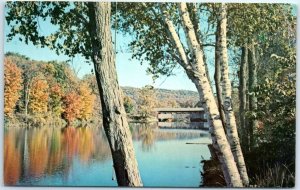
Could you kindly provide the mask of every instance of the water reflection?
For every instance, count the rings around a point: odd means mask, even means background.
[[[161,129],[157,127],[157,123],[146,123],[148,124],[140,123],[131,123],[130,126],[131,131],[133,138],[133,140],[141,141],[142,143],[142,150],[144,151],[148,151],[152,150],[153,147],[155,147],[155,142],[158,141],[167,141],[177,139],[175,140],[194,139],[201,137],[208,137],[208,133],[205,132],[201,133],[197,130],[179,129]],[[197,131],[199,132],[194,132]]]
[[[25,129],[16,127],[16,128],[5,129],[4,146],[5,144],[4,174],[5,178],[4,181],[6,185],[14,185],[19,181],[22,173],[24,178],[39,178],[46,174],[50,175],[62,170],[66,176],[69,171],[72,160],[76,155],[83,164],[87,164],[90,159],[101,160],[106,160],[110,158],[110,152],[107,141],[102,135],[98,136],[99,130],[101,129],[94,127],[81,127],[79,128],[69,127],[61,129],[57,128],[47,128],[49,127]],[[98,151],[94,151],[96,146],[99,147]]]
[[[142,125],[142,126],[138,128],[138,135],[137,135],[142,141],[142,149],[145,151],[150,151],[154,145],[155,139],[156,138],[154,132],[153,128],[151,127],[147,127],[144,125]]]
[[[75,185],[115,186],[116,182],[111,181],[112,172],[112,163],[109,146],[102,127],[83,126],[78,128],[70,127],[63,128],[53,127],[30,128],[28,129],[15,127],[11,128],[5,128],[4,139],[4,183],[7,185]],[[163,156],[172,154],[176,157],[177,152],[171,153],[172,147],[176,148],[179,141],[186,140],[190,140],[203,138],[203,134],[195,131],[179,130],[164,130],[158,129],[156,125],[132,124],[130,127],[143,180],[147,185],[147,181],[151,182],[150,187],[153,183],[148,178],[148,174],[156,167],[147,168],[153,156],[157,161],[157,171],[163,171],[166,164]],[[196,155],[191,160],[195,163],[199,163],[201,157]],[[191,146],[189,146],[181,152],[191,153]],[[174,162],[172,167],[176,166],[181,162],[179,157],[178,162]],[[174,145],[165,144],[164,142],[173,142]],[[186,146],[184,142],[179,146]],[[184,167],[180,167],[177,172],[181,170]],[[164,182],[156,181],[159,184]]]
[[[4,180],[5,184],[9,185],[13,185],[19,180],[21,172],[21,149],[16,140],[17,135],[17,131],[13,129],[9,131],[11,132],[10,133],[6,133],[4,141],[5,146],[4,149]]]

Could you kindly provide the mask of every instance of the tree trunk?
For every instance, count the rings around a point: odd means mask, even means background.
[[[247,43],[246,45],[242,47],[242,51],[240,68],[239,75],[239,102],[240,102],[239,106],[240,126],[242,139],[241,140],[242,146],[245,151],[249,151],[249,140],[247,124],[245,114],[246,114],[247,104],[247,80],[248,76],[247,72],[248,56],[248,52]]]
[[[217,46],[220,46],[216,49],[220,52],[216,55],[220,55],[221,72],[222,78],[222,91],[223,107],[226,119],[226,125],[227,135],[231,148],[232,152],[240,174],[244,186],[249,186],[249,181],[245,163],[239,140],[236,122],[236,120],[232,106],[232,100],[231,93],[232,95],[231,83],[229,77],[228,55],[227,54],[227,34],[226,36],[227,28],[227,17],[226,4],[222,3],[219,8],[217,21],[219,27],[216,28],[218,29],[217,34],[218,38]]]
[[[253,112],[256,111],[257,107],[257,99],[254,93],[253,92],[255,88],[257,85],[257,63],[254,43],[252,41],[251,47],[250,47],[248,56],[249,56],[248,60],[249,76],[248,93],[249,91],[249,111]],[[250,151],[252,149],[254,145],[253,132],[254,129],[257,129],[258,125],[258,122],[256,118],[253,118],[252,115],[249,119],[249,124],[248,128],[249,136],[249,147]]]
[[[93,57],[92,58],[94,64],[97,83],[98,85],[101,100],[103,119],[103,125],[110,147],[112,155],[114,167],[119,187],[120,186],[142,186],[142,182],[140,176],[133,146],[132,137],[129,129],[125,110],[123,105],[122,92],[118,84],[115,62],[115,54],[112,45],[112,40],[110,26],[110,22],[111,6],[109,2],[100,2],[98,3],[89,3],[89,12],[90,24],[89,28],[91,37]]]
[[[197,3],[188,3],[187,5],[187,9],[189,13],[190,19],[192,23],[195,33],[197,41],[197,43],[199,43],[200,45],[201,40],[200,35],[201,37],[200,24],[200,18],[198,14],[198,12]],[[206,75],[210,84],[210,85],[212,89],[212,83],[210,79],[209,70],[208,71],[207,60],[204,51],[204,47],[202,46],[200,46],[202,53],[203,57],[203,61],[205,65],[206,73]]]
[[[28,124],[28,110],[30,98],[30,94],[32,79],[31,79],[26,83],[25,96],[25,122],[27,126]]]
[[[193,82],[195,84],[207,114],[208,114],[210,121],[210,132],[212,137],[213,145],[218,152],[217,153],[219,159],[222,165],[222,169],[225,177],[226,182],[229,187],[242,187],[243,185],[232,153],[224,131],[217,105],[215,101],[211,86],[209,85],[209,81],[206,72],[205,64],[203,60],[203,54],[200,45],[197,40],[193,25],[190,19],[186,4],[187,3],[180,3],[179,6],[183,26],[186,37],[190,51],[192,52],[195,59],[195,63],[192,71],[187,71],[189,77]]]
[[[28,122],[28,110],[29,98],[29,94],[28,85],[26,85],[25,94],[25,100],[24,98],[25,102],[25,106],[24,104],[25,110],[25,122],[27,126]]]
[[[218,109],[219,110],[222,123],[224,130],[226,130],[225,125],[226,127],[226,120],[224,112],[222,105],[223,101],[222,96],[221,79],[220,58],[220,51],[219,38],[218,40],[219,36],[220,35],[216,35],[215,55],[215,72],[214,76],[216,92],[217,97]],[[218,23],[217,26],[217,31],[221,30],[218,28],[220,27]]]

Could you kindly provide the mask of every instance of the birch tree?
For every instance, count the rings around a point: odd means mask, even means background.
[[[203,59],[203,53],[200,49],[200,44],[197,42],[195,33],[187,11],[186,3],[181,3],[179,9],[181,14],[184,27],[185,34],[187,39],[189,48],[191,49],[195,57],[196,67],[198,73],[192,73],[197,76],[192,77],[189,76],[193,82],[194,82],[202,100],[204,103],[205,108],[209,115],[210,121],[211,134],[213,138],[213,144],[217,150],[222,152],[218,154],[219,159],[223,165],[222,165],[225,176],[226,181],[229,186],[238,187],[242,186],[239,172],[237,170],[234,160],[232,160],[232,153],[230,150],[227,142],[223,143],[222,138],[226,138],[225,132],[223,130],[222,122],[220,118],[220,114],[217,107],[212,91],[209,85],[206,74],[202,71],[206,71],[204,66]],[[229,120],[229,111],[231,103],[227,106],[229,96],[226,96],[224,100],[224,105],[227,109],[225,107],[226,120]],[[227,67],[223,67],[223,77],[225,77],[224,74],[226,74],[224,70]],[[226,163],[225,159],[230,159],[230,161]],[[235,133],[232,131],[227,131],[227,133]],[[222,23],[220,27],[222,33],[222,27]],[[222,42],[222,35],[220,39]],[[217,136],[224,136],[220,138]],[[228,89],[231,90],[229,85]],[[230,141],[232,139],[229,137]],[[231,101],[230,97],[229,101]]]
[[[222,96],[221,79],[221,75],[220,50],[220,46],[219,46],[216,44],[220,41],[219,39],[219,35],[216,35],[215,55],[215,70],[214,77],[216,92],[218,107],[220,114],[221,120],[224,128],[224,130],[226,125],[225,123],[226,119],[225,118],[225,114],[222,105],[223,100]],[[219,26],[217,23],[217,27],[216,30],[219,31]]]
[[[232,100],[231,93],[232,92],[231,83],[229,77],[229,71],[227,49],[227,7],[223,2],[219,7],[218,13],[217,26],[217,30],[216,34],[217,38],[216,45],[216,55],[221,57],[216,57],[220,62],[221,68],[222,84],[222,98],[223,102],[222,106],[224,110],[225,114],[225,120],[228,139],[238,168],[243,182],[244,186],[249,186],[249,181],[244,159],[238,135],[236,120],[233,110]]]
[[[101,99],[104,129],[110,146],[111,151],[118,184],[120,186],[142,186],[142,184],[134,151],[130,130],[129,131],[125,110],[123,105],[122,92],[118,84],[117,75],[115,65],[115,54],[112,45],[112,39],[110,27],[111,5],[107,2],[90,3],[78,2],[10,2],[6,4],[7,11],[6,20],[11,27],[7,36],[10,41],[13,37],[18,37],[26,43],[32,42],[35,46],[48,47],[57,52],[73,57],[78,54],[93,62],[99,91]],[[39,22],[42,20],[58,27],[58,29],[47,36],[39,30]]]
[[[137,7],[127,7],[123,10],[134,9],[129,14],[124,12],[124,18],[129,18],[129,22],[124,23],[124,25],[130,23],[132,24],[133,31],[142,30],[144,34],[140,34],[140,31],[137,32],[137,40],[132,43],[133,48],[139,47],[142,52],[147,54],[147,59],[151,59],[157,56],[156,52],[151,51],[150,47],[161,48],[166,55],[172,57],[168,60],[164,60],[164,56],[158,59],[163,60],[161,64],[164,66],[168,63],[179,64],[185,71],[190,80],[194,83],[196,88],[198,91],[200,99],[209,117],[210,131],[214,147],[217,151],[218,157],[221,163],[226,182],[229,187],[242,187],[243,185],[238,169],[225,134],[219,112],[207,74],[207,68],[204,61],[203,56],[202,46],[196,34],[194,26],[191,20],[190,14],[186,3],[180,3],[178,4],[143,4],[142,6],[145,12],[150,13],[150,14],[141,15],[139,18],[143,24],[130,22],[131,17],[137,19]],[[153,39],[156,43],[145,44],[143,41],[146,36],[151,35],[159,31],[162,35]],[[181,35],[176,28],[175,25],[180,25],[185,35]],[[145,31],[145,24],[149,24],[151,31]],[[169,8],[177,13],[171,15],[172,11],[167,11]],[[135,56],[143,55],[136,53]],[[186,41],[187,46],[182,42]],[[160,25],[157,24],[158,21]]]

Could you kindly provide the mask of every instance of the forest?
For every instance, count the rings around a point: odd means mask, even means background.
[[[15,53],[8,52],[5,56],[4,64],[5,74],[5,94],[4,92],[5,105],[4,112],[7,126],[13,125],[28,126],[40,126],[38,125],[60,126],[69,125],[76,126],[91,123],[101,122],[101,114],[99,93],[97,90],[96,81],[92,74],[87,74],[80,79],[76,74],[75,69],[67,63],[63,62],[51,61],[48,62],[31,60],[26,56]],[[122,87],[125,110],[129,117],[146,118],[155,116],[154,108],[165,107],[195,107],[198,101],[197,93],[193,91],[181,90],[177,90],[155,89],[149,85],[142,88],[126,87]]]
[[[92,123],[103,126],[110,149],[118,186],[143,186],[143,180],[140,173],[129,125],[131,115],[137,115],[147,118],[155,116],[154,107],[203,107],[207,116],[212,146],[210,150],[215,159],[211,166],[219,169],[222,180],[210,186],[245,187],[291,187],[295,186],[296,68],[296,6],[288,4],[201,3],[120,3],[100,2],[94,3],[78,2],[10,2],[6,4],[6,20],[10,29],[6,36],[7,40],[17,39],[41,47],[47,47],[57,53],[73,57],[78,54],[91,61],[95,70],[80,79],[69,64],[55,61],[45,62],[32,60],[24,56],[10,52],[6,54],[4,62],[5,76],[4,101],[5,124],[11,127],[24,124],[33,126],[48,125],[56,126]],[[171,76],[175,67],[180,67],[195,86],[197,92],[175,91],[176,95],[170,95],[166,90],[156,89],[149,85],[137,90],[119,86],[116,68],[116,53],[113,38],[113,31],[133,37],[127,47],[132,53],[132,58],[148,66],[148,73],[156,79],[162,76]],[[39,19],[57,26],[57,30],[49,34],[39,31]]]

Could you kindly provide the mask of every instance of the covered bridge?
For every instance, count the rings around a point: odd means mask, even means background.
[[[158,126],[161,128],[172,128],[197,129],[208,129],[207,118],[205,112],[203,108],[156,108],[155,111],[157,112]]]

